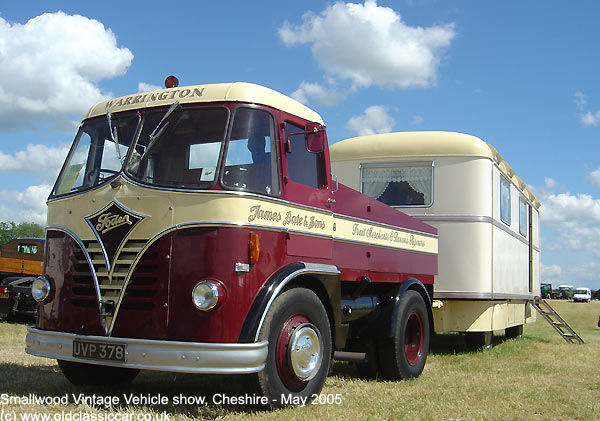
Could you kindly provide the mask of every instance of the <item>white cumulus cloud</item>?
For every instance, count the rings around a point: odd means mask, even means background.
[[[585,94],[579,91],[578,90],[575,94],[575,101],[577,109],[582,110],[587,103],[587,101],[585,97]]]
[[[558,238],[554,243],[546,246],[551,249],[594,250],[600,250],[600,201],[587,194],[573,195],[567,192],[556,194],[547,194],[539,198],[542,205],[541,219],[543,223],[557,232]]]
[[[144,82],[140,82],[138,85],[138,92],[148,92],[158,90],[163,88],[157,85],[149,84]]]
[[[46,200],[51,190],[52,186],[48,184],[41,184],[27,187],[23,192],[19,192],[6,190],[0,190],[0,200],[8,205],[0,205],[0,212],[2,216],[0,220],[4,221],[25,222],[33,222],[43,226],[46,224],[46,215],[47,211]]]
[[[58,129],[72,128],[72,120],[76,120],[94,103],[107,97],[96,84],[101,80],[108,79],[124,74],[134,57],[129,49],[118,47],[114,33],[100,22],[86,17],[59,12],[42,14],[23,24],[8,22],[0,17],[0,130],[7,131],[32,128],[41,120],[48,120]]]
[[[543,265],[542,263],[541,267],[542,277],[545,278],[557,278],[561,276],[562,272],[562,268],[558,265],[554,264],[550,265]]]
[[[44,181],[50,183],[56,178],[69,150],[70,144],[64,143],[58,146],[48,146],[41,144],[28,144],[25,150],[18,151],[13,154],[7,154],[0,151],[0,174],[5,173],[35,173]]]
[[[592,126],[597,126],[600,122],[600,110],[594,113],[590,112],[584,113],[586,114],[581,115],[580,119],[582,124],[587,127]]]
[[[279,30],[280,39],[288,46],[299,44],[310,44],[313,56],[320,67],[327,75],[351,82],[353,88],[374,86],[399,88],[418,87],[427,87],[436,83],[438,69],[443,49],[449,45],[455,36],[454,24],[436,25],[424,28],[410,26],[403,22],[400,15],[391,8],[378,6],[376,1],[368,0],[363,4],[337,2],[329,6],[319,14],[308,12],[303,15],[303,22],[298,25],[293,25],[286,21]]]
[[[311,98],[319,103],[325,105],[335,105],[341,102],[346,98],[346,94],[343,92],[330,87],[326,87],[318,83],[302,82],[299,88],[291,94],[291,97],[304,104],[308,104]]]
[[[600,188],[600,167],[589,174],[588,177],[591,182],[595,187]]]
[[[346,125],[347,128],[360,136],[381,133],[391,132],[395,122],[393,118],[388,114],[387,110],[384,106],[379,105],[375,106],[371,106],[366,109],[363,114],[351,117],[348,121]]]

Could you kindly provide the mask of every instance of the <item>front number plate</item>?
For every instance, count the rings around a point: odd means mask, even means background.
[[[119,361],[124,362],[126,361],[126,344],[114,343],[98,342],[79,340],[73,340],[73,356],[76,357],[97,360]]]

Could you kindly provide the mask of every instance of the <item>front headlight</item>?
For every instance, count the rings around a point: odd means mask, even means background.
[[[47,299],[50,294],[51,290],[51,286],[49,281],[44,277],[42,276],[35,279],[32,285],[31,289],[31,293],[34,300],[38,302],[42,302]]]
[[[218,285],[210,281],[200,281],[193,289],[192,292],[192,299],[195,306],[200,310],[204,311],[208,311],[212,309],[217,305],[219,298],[219,290]]]

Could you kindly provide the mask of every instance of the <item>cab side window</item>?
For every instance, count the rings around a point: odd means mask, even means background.
[[[308,151],[306,144],[306,137],[304,133],[305,129],[292,123],[286,122],[285,133],[286,142],[289,138],[290,146],[286,152],[286,156],[288,167],[288,176],[292,181],[318,189],[323,188],[323,162],[322,153],[313,153]]]

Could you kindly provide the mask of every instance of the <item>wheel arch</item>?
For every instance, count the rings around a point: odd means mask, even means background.
[[[263,285],[253,303],[247,315],[241,330],[239,338],[239,343],[250,343],[256,341],[267,313],[276,297],[285,291],[295,287],[304,287],[314,292],[322,303],[328,315],[334,344],[336,339],[339,335],[341,317],[340,296],[340,270],[336,266],[301,262],[297,262],[288,265],[275,272]]]
[[[396,327],[397,314],[399,309],[399,304],[403,294],[407,291],[411,290],[420,294],[425,304],[429,320],[429,325],[431,335],[435,331],[434,326],[434,322],[432,308],[432,295],[425,285],[416,278],[408,278],[400,285],[393,300],[393,307],[387,319],[389,322],[389,326],[386,332],[386,336],[392,337]]]

